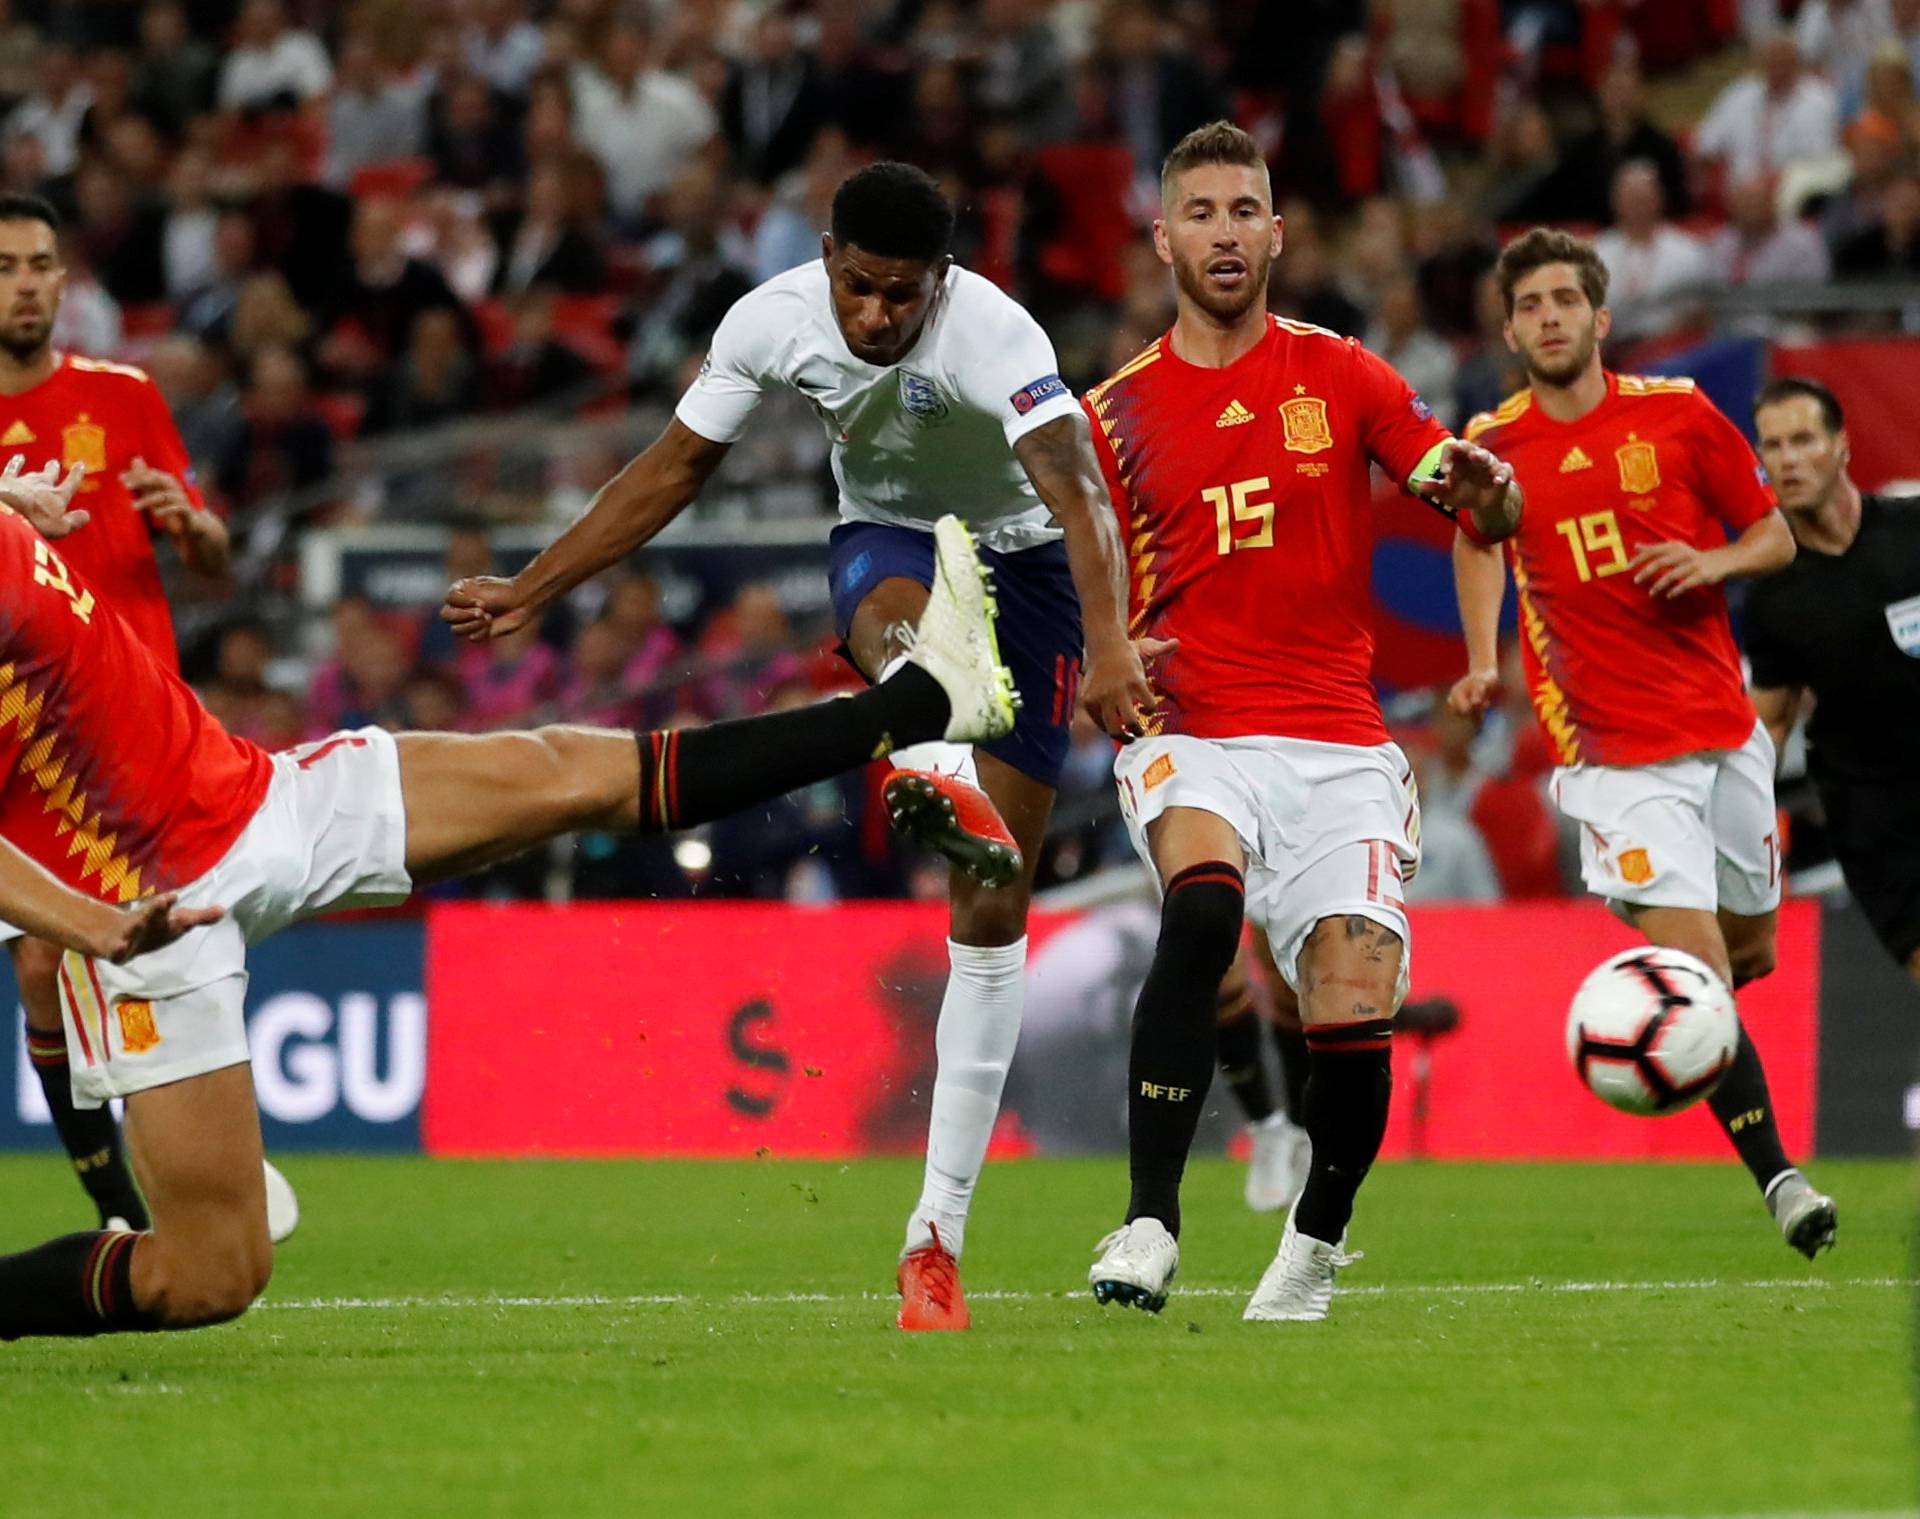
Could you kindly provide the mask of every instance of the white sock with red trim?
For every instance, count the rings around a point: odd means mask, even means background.
[[[998,1116],[1001,1096],[1019,1034],[1023,1010],[1027,940],[1024,936],[1011,946],[975,948],[948,940],[951,970],[936,1031],[937,1072],[933,1093],[923,1194],[907,1225],[905,1253],[930,1244],[937,1225],[941,1242],[956,1258],[961,1254],[970,1204]]]

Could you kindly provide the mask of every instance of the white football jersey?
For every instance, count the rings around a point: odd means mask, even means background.
[[[1052,343],[1030,314],[986,279],[954,265],[936,294],[919,338],[903,359],[888,367],[873,366],[850,353],[834,316],[826,266],[818,259],[772,278],[736,302],[720,323],[699,376],[681,399],[675,414],[689,429],[715,442],[734,442],[768,388],[785,385],[809,399],[827,429],[843,519],[887,523],[928,531],[942,514],[957,514],[995,551],[1012,552],[1060,538],[1062,533],[1010,449],[1015,440],[1043,424],[1075,414],[1079,405],[1059,376]]]

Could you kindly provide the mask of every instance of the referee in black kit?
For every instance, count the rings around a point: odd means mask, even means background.
[[[1797,543],[1798,555],[1785,570],[1751,583],[1744,618],[1755,708],[1780,749],[1806,690],[1816,698],[1809,726],[1809,768],[1826,814],[1830,840],[1849,887],[1887,950],[1920,982],[1920,499],[1863,495],[1848,477],[1849,445],[1841,407],[1831,391],[1815,380],[1787,376],[1765,385],[1754,402],[1759,449]]]

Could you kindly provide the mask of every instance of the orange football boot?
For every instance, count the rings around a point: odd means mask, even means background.
[[[896,1281],[902,1300],[897,1319],[898,1328],[909,1331],[952,1331],[968,1329],[970,1318],[959,1279],[957,1261],[939,1240],[937,1226],[931,1226],[934,1242],[904,1255],[899,1264]]]
[[[883,785],[883,797],[894,829],[923,847],[942,856],[988,887],[1003,887],[1018,879],[1024,865],[1021,850],[991,800],[981,789],[956,776],[904,768],[895,770]]]

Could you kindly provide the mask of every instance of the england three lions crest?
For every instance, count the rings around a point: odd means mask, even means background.
[[[949,415],[948,403],[932,382],[922,376],[903,370],[899,377],[901,404],[907,413],[924,422],[933,423],[944,421]]]
[[[1286,450],[1310,454],[1330,449],[1333,445],[1325,400],[1316,397],[1298,396],[1283,403],[1279,409],[1284,431],[1283,443]]]

